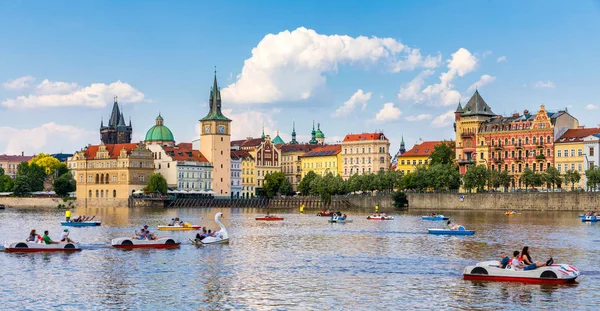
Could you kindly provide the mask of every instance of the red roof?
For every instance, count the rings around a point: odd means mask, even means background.
[[[137,143],[132,143],[128,144],[109,144],[105,145],[111,159],[118,159],[121,149],[126,149],[128,154],[137,147]],[[85,153],[85,157],[89,160],[94,160],[100,145],[91,145],[86,148]]]
[[[249,139],[241,140],[230,141],[230,146],[250,147],[256,147],[260,145],[264,140],[263,138],[247,138]]]
[[[27,162],[34,158],[34,156],[30,156],[12,155],[0,155],[0,161],[20,162]]]
[[[341,145],[337,144],[338,145],[327,145],[316,148],[303,155],[302,157],[311,157],[338,155],[341,151]]]
[[[418,144],[414,145],[413,148],[398,156],[399,157],[403,157],[424,156],[430,156],[434,149],[434,147],[443,142],[439,141],[427,141],[420,144]]]
[[[232,150],[230,151],[231,159],[246,159],[248,158],[253,159],[252,155],[246,151],[242,150]]]
[[[600,128],[582,128],[580,129],[570,129],[565,132],[561,137],[556,140],[556,143],[582,142],[585,137],[593,135],[600,134]]]
[[[342,142],[355,141],[376,140],[380,140],[382,136],[384,140],[388,140],[383,133],[363,133],[361,134],[347,134]]]
[[[287,145],[282,145],[280,148],[282,152],[307,152],[319,147],[320,147],[320,145],[312,144],[285,144]]]
[[[178,161],[184,161],[205,162],[209,162],[199,150],[194,150],[186,147],[191,147],[191,143],[181,143],[173,147],[163,146],[165,153],[170,156],[173,160]]]

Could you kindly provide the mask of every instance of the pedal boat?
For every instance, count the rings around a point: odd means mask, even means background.
[[[381,216],[369,215],[371,216],[367,216],[367,220],[392,220],[395,219],[391,216]]]
[[[161,231],[183,231],[198,230],[202,227],[199,225],[192,225],[190,226],[158,226],[158,228],[157,229]]]
[[[282,217],[258,217],[254,219],[257,221],[282,221],[285,219]]]
[[[443,215],[437,215],[435,216],[422,216],[421,219],[422,220],[438,221],[443,220],[447,220],[450,218]]]
[[[66,222],[61,222],[62,227],[63,226],[78,227],[86,227],[101,226],[101,221],[93,221],[75,222],[70,221]]]
[[[430,234],[437,235],[466,235],[464,236],[470,235],[474,235],[475,231],[473,230],[467,230],[463,227],[461,225],[460,229],[456,230],[448,229],[428,229],[428,233]]]
[[[582,223],[583,222],[595,222],[600,221],[600,216],[585,216],[581,218]]]
[[[354,220],[346,219],[329,219],[328,222],[331,223],[352,223],[353,221]]]
[[[510,216],[521,215],[521,213],[514,212],[510,213],[509,212],[505,212],[504,215],[506,216]]]
[[[220,230],[216,232],[215,231],[215,236],[205,237],[204,239],[200,240],[193,240],[192,242],[196,245],[220,244],[225,244],[229,243],[229,237],[228,232],[224,225],[220,222],[220,220],[223,216],[221,212],[217,212],[215,216],[215,222],[220,226]]]
[[[322,211],[316,214],[318,215],[315,216],[325,217],[329,217],[334,215],[334,212],[330,211]]]
[[[23,242],[15,242],[10,244],[6,243],[4,246],[7,252],[13,253],[38,252],[76,252],[82,250],[78,244],[72,243],[47,244],[43,243]]]
[[[180,241],[170,237],[161,237],[155,240],[146,240],[148,239],[141,240],[123,237],[121,238],[116,238],[111,241],[111,245],[116,248],[128,249],[141,248],[153,248],[157,249],[170,248],[178,248],[180,245]]]
[[[526,271],[515,271],[511,269],[504,269],[499,267],[499,261],[487,261],[478,263],[474,266],[467,266],[462,273],[465,280],[505,281],[533,283],[558,284],[567,283],[573,283],[580,273],[576,267],[566,264],[555,264]]]

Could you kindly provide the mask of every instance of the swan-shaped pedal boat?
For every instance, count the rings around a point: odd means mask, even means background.
[[[229,243],[229,235],[227,230],[224,225],[219,221],[223,216],[221,212],[215,213],[215,222],[220,226],[220,230],[214,233],[214,236],[210,236],[206,237],[201,240],[192,240],[193,243],[197,245],[220,244],[224,244]]]
[[[487,261],[478,263],[474,266],[467,266],[462,273],[465,280],[509,281],[516,282],[539,283],[548,283],[552,284],[569,283],[575,282],[575,280],[580,274],[577,268],[567,264],[555,264],[548,266],[540,267],[533,270],[523,271],[517,271],[510,269],[499,268],[499,261]]]
[[[202,227],[199,225],[191,225],[187,226],[183,225],[185,226],[158,226],[158,228],[157,229],[161,231],[183,231],[198,230]]]
[[[146,239],[142,240],[126,237],[122,237],[120,238],[116,238],[111,241],[111,245],[116,248],[130,249],[137,248],[176,248],[180,246],[180,241],[174,238],[168,237],[161,237],[154,240],[150,240]]]
[[[392,220],[395,219],[391,216],[385,216],[369,215],[371,216],[367,216],[367,220]]]
[[[70,221],[66,222],[61,222],[62,227],[63,226],[78,227],[86,227],[101,226],[101,221],[89,221],[77,222]]]
[[[82,250],[78,244],[74,243],[44,244],[46,243],[20,242],[15,242],[10,244],[6,243],[4,246],[7,252],[76,252]]]
[[[428,229],[428,233],[430,234],[437,235],[474,235],[475,231],[476,230],[467,230],[462,226],[460,226],[459,229],[455,230],[449,229]]]
[[[423,216],[422,215],[421,220],[429,220],[434,221],[447,220],[450,218],[443,215],[437,215],[435,216]]]

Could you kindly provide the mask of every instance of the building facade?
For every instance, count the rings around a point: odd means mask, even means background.
[[[415,170],[417,166],[424,165],[429,163],[431,154],[436,146],[442,142],[440,141],[427,141],[423,142],[420,142],[414,145],[413,148],[398,155],[397,158],[397,164],[396,169],[404,174],[409,174]]]
[[[21,162],[28,162],[36,156],[25,156],[22,151],[21,155],[0,155],[0,168],[4,169],[4,173],[8,176],[14,179],[16,177],[18,166]]]
[[[168,187],[173,189],[189,191],[193,190],[198,191],[212,191],[212,172],[213,168],[210,162],[197,150],[192,150],[192,143],[182,143],[173,146],[153,144],[146,146],[152,153],[155,172],[162,174],[167,181]]]
[[[272,142],[269,135],[267,135],[260,145],[257,148],[254,155],[255,161],[256,181],[257,191],[263,187],[265,182],[265,178],[267,174],[269,174],[281,171],[281,165],[280,161],[281,153],[280,149]]]
[[[213,86],[210,93],[209,102],[209,111],[207,115],[201,119],[200,150],[213,166],[213,180],[212,185],[216,196],[227,197],[231,197],[231,169],[230,146],[231,124],[232,121],[223,115],[221,109],[221,95],[217,83],[216,72],[215,74]]]
[[[299,144],[288,144],[281,147],[281,163],[282,171],[285,175],[286,179],[290,182],[294,191],[298,191],[298,185],[302,178],[302,164],[301,157],[305,154],[314,149],[318,147],[318,145],[304,144]]]
[[[105,126],[102,120],[101,123],[100,130],[101,142],[107,145],[110,144],[127,144],[131,143],[132,133],[132,129],[131,120],[129,120],[129,125],[126,125],[124,117],[118,106],[117,98],[115,95],[113,107],[110,118],[108,124]]]
[[[346,179],[355,174],[363,174],[376,173],[380,171],[387,171],[390,167],[391,157],[389,153],[390,142],[382,132],[376,133],[347,134],[341,144],[342,152],[343,169],[342,176]]]
[[[317,175],[324,176],[330,173],[336,176],[342,176],[342,164],[341,145],[326,145],[315,148],[301,156],[302,178],[303,178],[311,171],[315,172]]]
[[[245,151],[238,151],[237,154],[241,159],[242,163],[242,198],[252,198],[256,196],[255,183],[255,160],[249,152]]]
[[[239,150],[231,150],[230,154],[231,158],[231,198],[238,198],[242,197],[242,154],[238,154]]]
[[[76,168],[77,175],[74,176],[77,186],[76,194],[79,202],[87,203],[87,199],[100,199],[104,200],[119,199],[127,199],[134,191],[143,189],[147,185],[150,175],[154,172],[153,153],[143,144],[101,144],[99,145],[90,145],[73,155],[72,160]]]
[[[585,128],[581,127],[576,129],[569,129],[555,141],[554,148],[555,166],[560,173],[563,174],[570,170],[578,172],[581,177],[580,181],[573,186],[577,189],[587,189],[587,179],[584,171],[598,164],[598,145],[600,134],[600,128]],[[564,185],[569,187],[572,185]]]

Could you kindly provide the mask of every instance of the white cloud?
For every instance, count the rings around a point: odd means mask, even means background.
[[[423,95],[421,89],[424,83],[425,78],[433,74],[435,71],[427,69],[423,71],[412,80],[410,82],[403,85],[397,95],[398,100],[413,100],[418,102],[423,99]]]
[[[501,56],[497,58],[497,63],[507,62],[507,60],[506,56]]]
[[[25,76],[12,80],[7,81],[2,84],[2,85],[5,89],[12,90],[20,90],[25,89],[31,87],[31,85],[35,79],[34,77],[30,76]]]
[[[41,152],[52,153],[62,151],[66,153],[70,153],[78,150],[89,142],[97,139],[97,132],[87,131],[83,129],[67,125],[62,125],[52,122],[47,123],[35,128],[25,129],[20,129],[4,126],[0,126],[0,133],[4,133],[0,137],[0,149],[2,153],[11,154],[19,154],[22,152],[29,155],[36,154]],[[72,149],[63,149],[65,148],[74,148]]]
[[[411,71],[415,69],[420,67],[433,69],[438,67],[441,62],[442,57],[440,53],[436,56],[431,56],[429,55],[425,57],[422,56],[419,49],[412,49],[405,59],[397,62],[393,68],[391,72],[398,72],[407,70]]]
[[[77,83],[61,82],[55,82],[44,79],[36,88],[36,93],[44,95],[59,94],[67,94],[72,92],[80,88]]]
[[[430,114],[418,114],[420,115],[412,116],[408,116],[404,118],[407,121],[418,121],[427,120],[432,118],[432,115]]]
[[[394,103],[389,102],[391,103],[386,103],[384,104],[382,109],[377,113],[375,117],[375,121],[387,121],[396,120],[401,116],[402,112],[398,108],[394,106]]]
[[[450,110],[445,113],[434,118],[431,123],[432,126],[438,128],[447,126],[453,123],[454,119],[454,111]]]
[[[585,106],[585,109],[589,110],[593,110],[598,109],[598,106],[593,104],[589,104]]]
[[[241,73],[236,77],[237,81],[222,90],[222,97],[229,102],[238,104],[269,103],[280,101],[297,101],[312,97],[317,89],[325,85],[326,80],[325,73],[336,73],[340,65],[366,65],[383,64],[388,66],[392,71],[407,70],[421,66],[429,68],[436,65],[436,57],[421,57],[418,50],[413,49],[392,38],[383,38],[359,36],[355,38],[344,35],[327,35],[319,34],[313,30],[301,27],[292,31],[283,31],[277,34],[268,34],[253,48],[251,57],[245,60]]]
[[[486,75],[482,75],[478,81],[474,83],[468,88],[468,92],[471,92],[495,81],[496,77],[485,74]]]
[[[535,88],[554,88],[555,86],[555,84],[551,81],[544,82],[542,81],[537,81],[535,84]]]
[[[115,95],[118,96],[119,102],[124,103],[144,102],[144,94],[139,91],[127,83],[121,81],[117,81],[110,84],[98,83],[94,83],[86,87],[81,87],[74,83],[62,82],[52,82],[45,79],[36,89],[42,94],[31,94],[27,96],[19,96],[14,99],[8,99],[2,102],[1,105],[8,108],[23,108],[21,109],[44,107],[59,107],[76,106],[99,107],[105,107],[107,103],[112,103]]]
[[[232,140],[238,140],[250,137],[258,138],[261,136],[264,124],[264,130],[266,135],[270,135],[272,139],[277,135],[277,125],[275,119],[273,118],[273,114],[277,114],[277,111],[268,113],[255,110],[241,110],[239,111],[231,109],[223,109],[223,114],[233,120],[231,130]]]
[[[371,98],[373,92],[364,93],[362,89],[358,89],[351,97],[348,101],[344,102],[341,107],[336,110],[333,114],[334,117],[342,117],[347,115],[353,111],[357,106],[362,107],[363,111],[366,107],[368,102]]]
[[[482,58],[485,58],[493,53],[492,52],[491,50],[487,50],[482,53]]]

